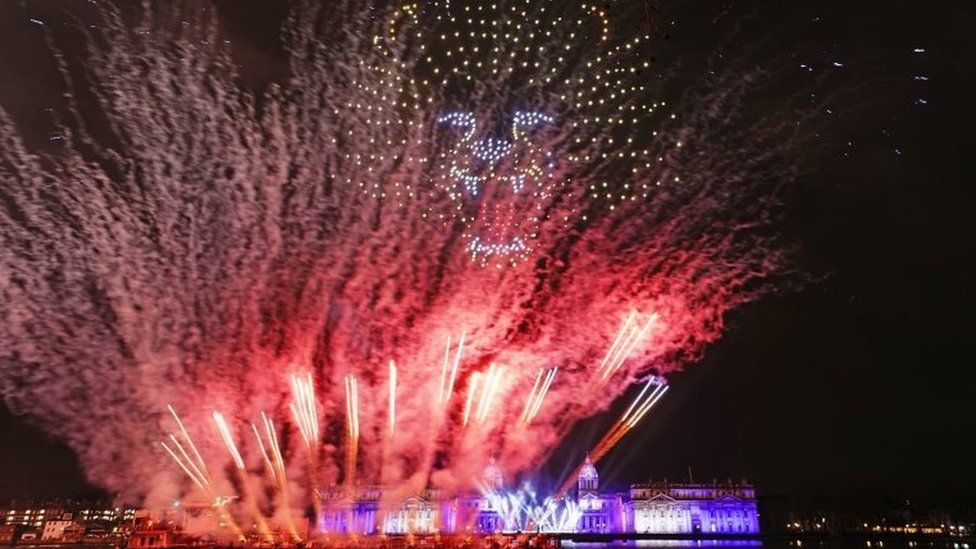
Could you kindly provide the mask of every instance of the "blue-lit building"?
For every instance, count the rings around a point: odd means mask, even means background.
[[[587,456],[578,476],[576,504],[580,515],[575,532],[588,533],[606,533],[629,532],[628,526],[626,500],[624,494],[611,492],[599,492],[599,476],[595,467]]]
[[[580,470],[577,487],[577,501],[580,517],[576,531],[588,533],[704,534],[759,534],[759,520],[754,487],[746,482],[734,483],[688,483],[652,482],[632,485],[628,491],[623,493],[603,492],[599,491],[599,475],[588,458]]]
[[[667,534],[759,534],[759,520],[754,488],[746,483],[660,483],[634,484],[629,491],[629,500],[626,504],[625,515],[632,519],[626,531],[638,533]]]
[[[747,483],[683,483],[657,482],[634,484],[625,492],[600,491],[599,474],[588,458],[579,471],[576,493],[556,501],[559,512],[524,513],[524,506],[512,505],[513,496],[506,492],[502,470],[492,460],[481,479],[482,493],[448,495],[435,489],[396,496],[377,488],[362,489],[355,496],[324,493],[317,529],[323,533],[389,534],[460,533],[488,533],[525,530],[532,531],[591,533],[684,534],[721,534],[746,535],[759,533],[759,521],[754,487]],[[560,520],[543,522],[536,520],[539,516],[560,515]]]

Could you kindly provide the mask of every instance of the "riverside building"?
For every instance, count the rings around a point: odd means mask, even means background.
[[[760,533],[755,488],[745,481],[738,483],[686,483],[654,482],[635,484],[623,492],[601,491],[598,472],[588,458],[579,471],[576,492],[555,500],[541,501],[530,499],[526,492],[506,488],[501,470],[493,460],[488,466],[480,483],[482,490],[472,494],[449,494],[435,489],[401,495],[375,487],[357,490],[353,495],[339,489],[321,492],[322,504],[316,527],[322,533],[388,534],[487,533],[530,531],[561,533],[628,534],[751,535]]]

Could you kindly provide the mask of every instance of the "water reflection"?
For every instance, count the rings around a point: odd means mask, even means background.
[[[593,549],[613,547],[630,547],[647,548],[670,547],[696,547],[701,548],[724,547],[762,547],[764,542],[754,539],[730,540],[703,540],[681,539],[651,539],[647,540],[618,540],[603,542],[576,542],[568,540],[562,542],[562,547],[577,549]]]
[[[688,539],[649,539],[645,540],[621,540],[576,542],[571,540],[563,540],[561,544],[564,548],[577,549],[644,548],[698,548],[702,549],[740,547],[751,547],[767,549],[931,549],[970,549],[971,544],[967,542],[950,542],[943,540],[860,540],[855,539],[813,540],[798,540],[778,539],[770,540],[748,539],[704,539],[700,540]]]

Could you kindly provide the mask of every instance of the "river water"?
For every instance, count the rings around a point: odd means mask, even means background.
[[[655,539],[651,540],[619,540],[594,542],[590,541],[582,542],[563,540],[561,546],[570,549],[601,549],[614,547],[629,548],[679,548],[698,549],[723,548],[804,549],[976,549],[976,545],[967,541],[925,540],[920,541],[908,540],[893,540],[877,541],[853,539],[805,540],[771,539],[711,540],[667,539]]]

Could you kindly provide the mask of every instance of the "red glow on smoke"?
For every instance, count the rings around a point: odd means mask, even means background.
[[[785,260],[769,233],[772,189],[781,182],[790,149],[788,121],[753,120],[736,109],[751,88],[738,73],[682,99],[677,118],[658,116],[644,95],[634,99],[650,118],[627,131],[660,137],[623,146],[615,126],[581,124],[595,112],[566,106],[564,86],[530,91],[554,119],[515,170],[509,157],[479,198],[462,197],[455,176],[440,169],[461,149],[437,122],[452,102],[437,94],[424,109],[397,108],[398,124],[377,123],[378,92],[398,69],[370,43],[324,45],[304,5],[289,22],[293,75],[262,98],[243,92],[218,41],[156,27],[142,34],[108,13],[84,69],[121,145],[107,145],[80,130],[58,158],[42,160],[24,147],[12,119],[0,109],[0,176],[11,215],[0,218],[8,254],[0,261],[0,292],[9,307],[0,328],[4,364],[0,385],[7,400],[75,447],[93,482],[158,505],[194,489],[156,442],[166,432],[181,433],[165,406],[173,403],[211,470],[215,494],[262,494],[261,488],[276,484],[273,509],[301,508],[313,487],[358,481],[406,487],[470,488],[493,455],[509,476],[536,468],[575,424],[597,413],[651,373],[667,374],[695,357],[722,333],[725,313],[762,293]],[[658,316],[604,375],[600,366],[631,312]],[[479,121],[496,121],[507,97],[491,95],[510,82],[494,82],[466,96]],[[472,259],[470,240],[479,236],[501,244],[523,234],[531,252]],[[504,177],[541,171],[531,194],[493,197]],[[366,36],[372,20],[366,13],[343,14],[330,29]],[[224,439],[211,425],[215,409],[227,420]],[[543,393],[538,393],[540,372],[558,368]],[[231,467],[231,446],[239,450],[245,467]],[[575,77],[593,73],[585,65],[566,69]],[[396,364],[395,400],[391,400],[391,360]],[[490,168],[461,157],[465,170]]]

